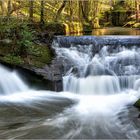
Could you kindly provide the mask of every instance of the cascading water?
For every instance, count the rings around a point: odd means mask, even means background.
[[[11,94],[17,92],[25,91],[29,89],[28,88],[24,83],[19,77],[17,73],[15,72],[10,72],[4,68],[0,65],[0,75],[1,73],[0,80],[0,94]]]
[[[63,85],[64,91],[59,93],[47,91],[39,91],[29,90],[27,87],[19,78],[15,73],[11,73],[4,69],[0,65],[0,71],[5,74],[0,81],[1,92],[9,95],[0,95],[1,102],[13,104],[13,105],[18,113],[11,113],[12,121],[10,122],[15,122],[15,116],[20,123],[13,123],[16,128],[10,129],[10,125],[0,123],[0,127],[1,128],[9,127],[3,131],[0,129],[0,138],[57,138],[62,139],[70,138],[74,139],[109,138],[140,138],[139,123],[140,119],[137,119],[138,111],[132,106],[136,100],[140,97],[140,48],[140,41],[138,37],[116,37],[118,38],[110,37],[88,37],[59,37],[53,42],[53,47],[57,54],[57,59],[61,61],[63,65]],[[3,110],[0,109],[0,113],[6,108],[2,108]],[[6,89],[5,84],[7,85],[8,90]],[[3,118],[0,117],[0,122]]]

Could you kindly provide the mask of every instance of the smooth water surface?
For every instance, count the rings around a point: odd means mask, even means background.
[[[117,27],[111,27],[113,28],[109,28],[97,29],[93,29],[92,31],[92,35],[98,35],[96,36],[107,35],[140,35],[140,29],[129,28]]]
[[[66,35],[71,36],[75,36],[90,35],[100,36],[107,35],[116,35],[114,36],[119,35],[135,35],[139,36],[140,34],[140,29],[136,28],[132,28],[120,27],[103,27],[105,28],[95,29],[94,29],[90,31],[86,31],[82,32],[84,31],[78,31],[77,33],[77,31],[70,33],[71,32],[66,33]]]

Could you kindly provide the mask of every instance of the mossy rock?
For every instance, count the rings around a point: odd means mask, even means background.
[[[140,108],[140,98],[139,101],[138,99],[134,105],[135,107]]]
[[[57,22],[49,22],[51,23],[47,23],[46,26],[46,30],[51,33],[54,33],[56,35],[64,35],[65,33],[65,28],[64,24]]]
[[[20,65],[24,63],[24,62],[20,56],[16,56],[9,54],[7,56],[6,54],[3,58],[4,61],[8,63],[13,64]]]
[[[53,59],[54,55],[53,51],[47,46],[45,45],[35,45],[33,46],[28,49],[28,54],[29,52],[28,58],[30,61],[30,65],[37,67],[41,67],[45,65],[46,64],[50,64],[52,59]]]
[[[140,28],[140,23],[136,23],[132,26],[135,28]]]

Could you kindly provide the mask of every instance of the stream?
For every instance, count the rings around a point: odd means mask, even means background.
[[[92,36],[70,37],[57,36],[52,45],[55,50],[57,55],[57,59],[61,61],[63,65],[63,92],[57,92],[31,89],[21,78],[20,74],[15,71],[11,71],[0,64],[0,138],[3,139],[140,139],[140,119],[138,118],[139,112],[133,105],[140,97],[140,36],[110,36],[96,37]]]

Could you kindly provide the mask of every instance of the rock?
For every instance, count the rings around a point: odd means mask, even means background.
[[[62,85],[62,80],[63,68],[63,64],[56,59],[54,59],[50,65],[46,65],[42,68],[35,68],[34,71],[39,75],[43,76],[43,78],[52,82],[53,84],[53,90],[56,91],[62,91],[63,86]]]
[[[0,40],[1,43],[9,44],[12,43],[12,40],[8,39],[2,39],[4,40]]]
[[[140,99],[136,101],[134,105],[137,109],[138,107],[139,112],[140,110]],[[140,113],[138,116],[138,119],[140,119]]]
[[[139,101],[138,99],[134,105],[135,107],[140,108],[140,98]]]

